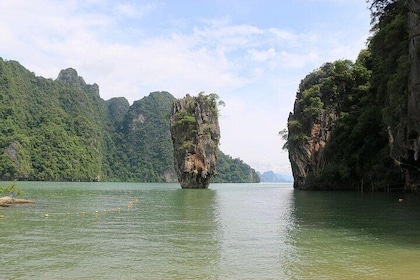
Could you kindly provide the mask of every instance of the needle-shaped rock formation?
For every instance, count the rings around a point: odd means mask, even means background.
[[[197,97],[193,97],[187,94],[185,98],[175,100],[173,104],[170,118],[171,134],[174,150],[175,171],[182,188],[197,188],[204,189],[208,188],[211,178],[217,174],[216,169],[216,164],[218,148],[220,137],[220,130],[218,121],[217,94],[206,95],[201,92]]]

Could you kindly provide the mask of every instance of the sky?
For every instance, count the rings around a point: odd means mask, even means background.
[[[225,104],[220,110],[221,150],[234,158],[239,158],[258,171],[263,172],[271,170],[277,173],[292,175],[287,151],[281,149],[284,143],[278,133],[287,127],[287,118],[292,110],[298,85],[305,76],[325,63],[340,59],[355,60],[360,50],[365,48],[370,28],[370,14],[365,0],[146,0],[131,1],[115,0],[0,0],[0,57],[6,60],[17,60],[26,68],[39,76],[56,79],[60,70],[73,67],[88,84],[98,83],[101,97],[105,100],[115,97],[125,97],[131,103],[155,91],[168,91],[177,98],[182,98],[187,94],[196,95],[200,92],[216,93]]]

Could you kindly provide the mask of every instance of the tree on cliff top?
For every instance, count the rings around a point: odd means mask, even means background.
[[[380,19],[381,18],[385,16],[390,14],[390,10],[394,8],[392,5],[401,0],[367,0],[368,4],[370,2],[371,19],[371,23],[372,23],[374,29],[378,27],[376,24]]]

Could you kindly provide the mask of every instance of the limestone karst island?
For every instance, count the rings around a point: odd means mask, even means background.
[[[299,85],[293,110],[288,119],[288,133],[284,133],[294,178],[294,188],[309,190],[315,189],[373,191],[397,191],[420,192],[420,57],[420,20],[419,16],[420,4],[417,0],[408,1],[372,1],[372,36],[368,39],[367,49],[361,51],[356,61],[342,60],[324,64],[305,77]]]
[[[182,188],[208,188],[211,178],[217,174],[216,167],[218,147],[220,136],[220,130],[218,120],[217,100],[218,96],[214,94],[207,96],[202,93],[195,97],[188,95],[185,98],[174,101],[171,113],[171,132],[174,152],[175,166],[178,178]]]

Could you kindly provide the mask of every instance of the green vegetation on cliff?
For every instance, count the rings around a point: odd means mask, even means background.
[[[0,128],[1,132],[0,147],[0,172],[2,180],[22,179],[31,180],[93,180],[101,171],[101,166],[103,150],[103,135],[102,118],[104,110],[100,104],[97,85],[86,85],[83,80],[79,78],[73,69],[63,70],[56,81],[49,80],[39,77],[23,68],[19,63],[12,61],[6,62],[0,59],[0,95],[1,105]]]
[[[86,84],[73,68],[62,70],[56,80],[42,78],[27,70],[16,61],[5,61],[0,58],[0,180],[40,180],[63,181],[92,181],[96,180],[111,181],[168,182],[177,181],[174,169],[173,152],[169,127],[169,113],[174,97],[166,92],[155,92],[131,104],[124,98],[115,98],[105,101],[100,98],[98,86]],[[219,179],[225,182],[251,182],[254,177],[238,175],[239,181],[232,181],[221,171]],[[246,164],[237,161],[223,154],[219,159],[226,160],[230,166],[240,165],[236,169],[249,168]]]
[[[217,161],[217,169],[218,175],[211,181],[216,183],[231,182],[242,182],[259,183],[260,179],[258,175],[255,170],[238,158],[233,158],[229,155],[225,155],[223,152],[219,151]]]
[[[170,127],[175,163],[175,169],[178,180],[182,188],[207,189],[211,181],[217,174],[216,166],[217,164],[217,153],[219,149],[220,131],[218,116],[217,102],[218,96],[215,94],[206,95],[202,92],[197,96],[192,96],[188,94],[183,98],[175,100],[172,105],[170,117]]]
[[[289,116],[287,146],[295,180],[295,187],[303,189],[374,189],[387,190],[398,185],[406,184],[407,172],[404,177],[402,171],[407,171],[408,161],[411,167],[419,164],[410,159],[410,153],[416,154],[419,148],[408,147],[407,143],[410,136],[408,127],[411,119],[420,113],[408,114],[409,96],[409,65],[416,62],[409,62],[408,33],[408,7],[406,1],[372,1],[372,36],[369,40],[367,49],[361,51],[356,62],[342,60],[325,64],[305,77],[300,84],[296,98],[294,112]]]

